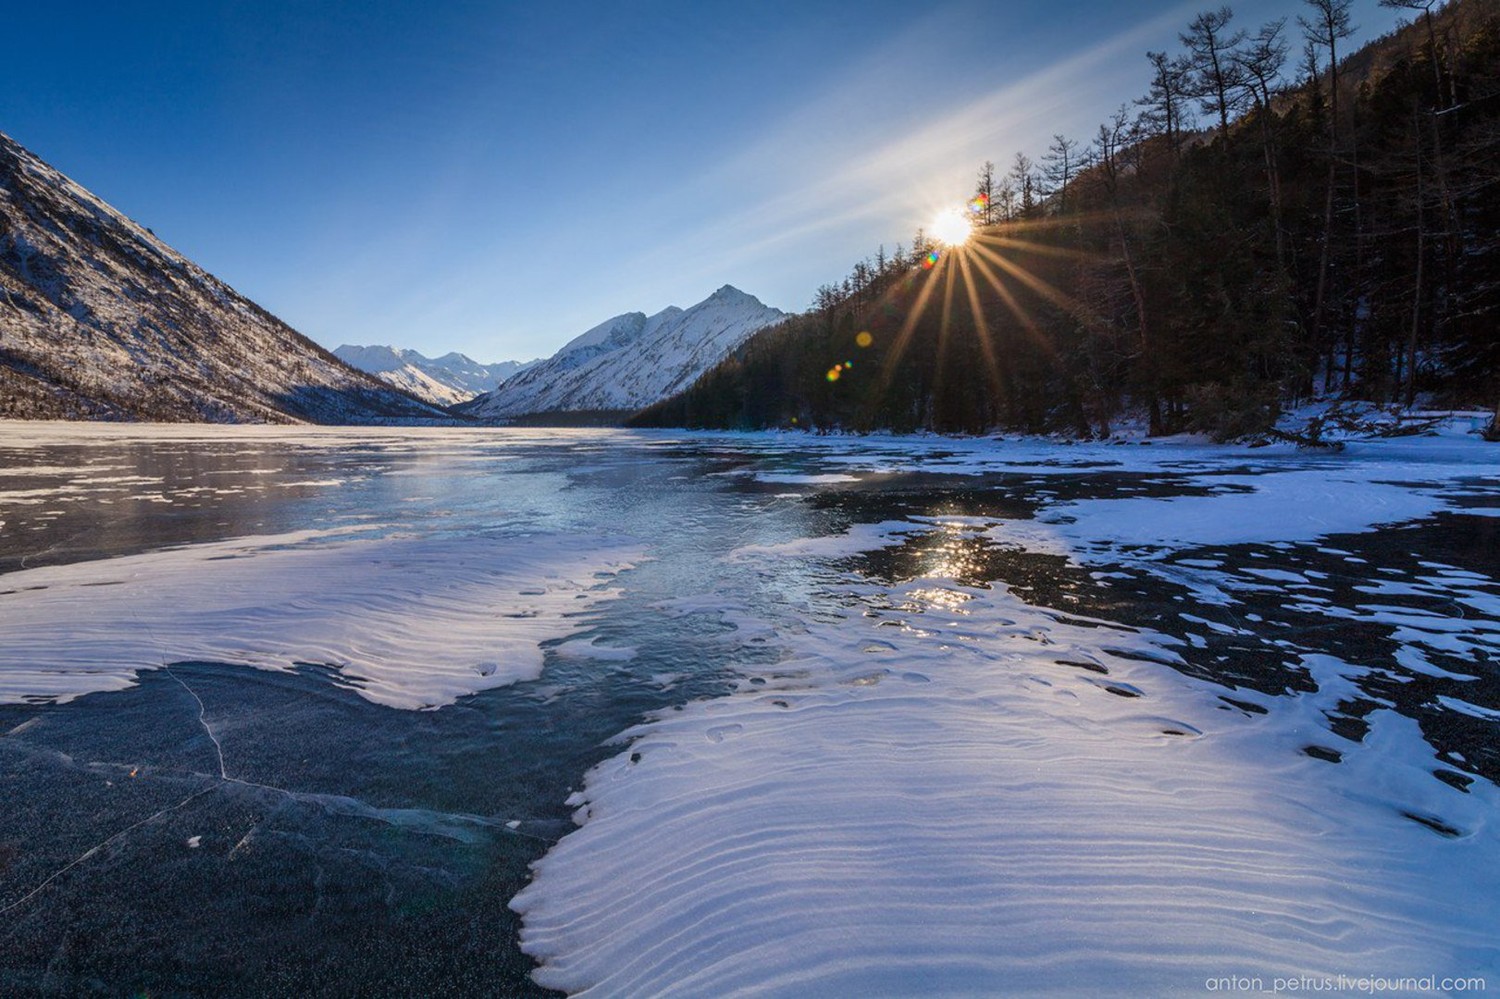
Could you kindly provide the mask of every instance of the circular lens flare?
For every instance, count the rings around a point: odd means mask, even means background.
[[[934,238],[948,246],[961,246],[968,240],[972,232],[972,222],[963,211],[956,209],[949,209],[938,215],[931,224],[930,231]]]

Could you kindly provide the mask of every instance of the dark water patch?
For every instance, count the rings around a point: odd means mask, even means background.
[[[1457,838],[1465,834],[1463,830],[1451,825],[1437,816],[1402,810],[1401,815],[1421,825],[1446,838]]]
[[[1102,471],[1047,477],[1024,473],[957,474],[936,472],[861,473],[858,485],[821,488],[806,501],[816,509],[835,511],[852,523],[867,523],[915,517],[967,516],[1000,519],[1030,519],[1043,504],[1085,499],[1152,498],[1211,495],[1225,491],[1223,487],[1203,486],[1195,475]]]
[[[188,442],[126,442],[107,447],[96,445],[56,445],[40,448],[0,449],[0,467],[45,466],[74,469],[71,473],[40,476],[12,473],[6,476],[5,489],[50,488],[56,493],[44,503],[0,503],[7,528],[0,536],[0,572],[134,553],[166,545],[211,541],[246,533],[276,533],[295,529],[309,517],[302,504],[314,504],[326,487],[307,485],[276,485],[276,481],[320,481],[357,474],[347,456],[337,459],[309,450]]]
[[[1109,671],[1107,667],[1097,663],[1081,661],[1059,660],[1054,661],[1059,665],[1068,666],[1085,670],[1103,675],[1108,675]]]
[[[1432,771],[1434,777],[1462,792],[1468,793],[1470,786],[1474,783],[1474,778],[1468,775],[1445,769],[1436,769]]]

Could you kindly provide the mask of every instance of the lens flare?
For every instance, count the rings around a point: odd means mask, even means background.
[[[987,207],[989,202],[988,196],[980,192],[968,202],[968,210],[971,215],[978,216],[982,215]]]
[[[938,215],[934,220],[930,228],[932,235],[943,244],[954,247],[963,245],[969,238],[972,232],[972,221],[959,209],[950,209]]]
[[[931,270],[941,258],[939,250],[933,249],[926,254],[922,261],[922,267],[927,270]]]
[[[869,348],[873,342],[873,335],[868,331],[862,331],[857,334],[855,339],[858,347],[863,348]]]
[[[837,382],[841,378],[842,371],[840,366],[836,366],[828,370],[826,376],[827,380],[831,383]]]

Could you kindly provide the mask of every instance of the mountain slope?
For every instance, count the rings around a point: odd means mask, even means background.
[[[495,388],[509,378],[539,361],[508,361],[484,364],[458,352],[451,352],[436,358],[430,358],[415,350],[381,345],[342,345],[333,352],[336,357],[357,369],[376,376],[385,382],[437,405],[448,406],[466,401]]]
[[[672,307],[650,317],[638,312],[615,317],[574,339],[553,357],[517,375],[493,391],[460,408],[462,412],[485,418],[507,418],[537,413],[640,409],[682,390],[732,352],[755,332],[786,318],[786,314],[727,284],[701,303],[685,310]]]
[[[0,417],[139,419],[171,421],[360,423],[439,418],[446,414],[345,364],[164,244],[151,234],[0,132]]]

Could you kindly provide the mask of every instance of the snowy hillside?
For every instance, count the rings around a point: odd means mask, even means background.
[[[683,390],[757,331],[784,318],[786,314],[727,284],[701,303],[685,310],[673,307],[649,317],[639,312],[618,316],[577,337],[549,359],[511,378],[498,389],[463,407],[464,412],[486,418],[505,418],[544,412],[638,409]]]
[[[348,366],[167,246],[160,240],[0,132],[0,417],[138,419],[174,421],[367,423],[441,417],[445,414]]]
[[[456,351],[431,359],[415,350],[381,345],[343,345],[334,350],[334,355],[353,367],[371,374],[390,384],[435,404],[446,406],[466,401],[495,388],[509,378],[539,361],[506,361],[486,365]]]

